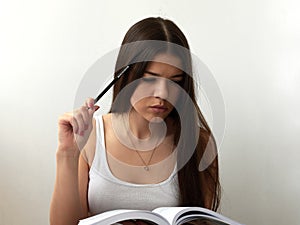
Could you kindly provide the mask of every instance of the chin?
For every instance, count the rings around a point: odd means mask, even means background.
[[[149,116],[146,118],[144,118],[150,122],[155,123],[160,123],[164,121],[168,116],[168,114],[164,115],[153,115]]]
[[[154,123],[159,123],[163,122],[165,118],[159,117],[152,117],[149,121],[148,119],[149,122]]]

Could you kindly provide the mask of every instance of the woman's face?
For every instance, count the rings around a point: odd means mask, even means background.
[[[178,68],[182,68],[182,63],[179,58],[169,54],[160,54],[155,57],[153,61],[149,63],[143,75],[130,100],[134,112],[136,112],[145,119],[149,121],[154,118],[158,118],[165,119],[173,109],[179,93],[179,89],[178,84],[183,81],[184,77],[184,72]],[[163,62],[169,62],[167,63],[161,63]]]

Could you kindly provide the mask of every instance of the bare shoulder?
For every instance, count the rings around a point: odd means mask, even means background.
[[[107,136],[109,133],[111,129],[112,125],[111,121],[112,115],[112,113],[107,113],[109,114],[106,114],[102,116],[103,120],[103,124],[105,136]]]
[[[107,114],[106,114],[102,116],[104,124],[107,125],[109,125],[111,120],[112,114],[113,113],[109,113]]]

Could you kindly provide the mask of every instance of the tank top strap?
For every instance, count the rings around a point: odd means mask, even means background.
[[[94,171],[99,172],[106,176],[109,175],[106,164],[106,155],[105,140],[104,127],[103,116],[101,115],[97,116],[94,116],[94,118],[96,122],[96,138],[95,153],[93,162],[91,166],[91,169],[96,170]]]

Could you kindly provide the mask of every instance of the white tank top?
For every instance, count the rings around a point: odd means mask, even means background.
[[[123,181],[114,176],[110,170],[107,160],[105,145],[103,121],[102,116],[95,116],[96,124],[96,146],[94,158],[89,173],[88,198],[89,210],[92,215],[106,211],[116,209],[137,209],[152,210],[158,207],[167,206],[179,206],[179,195],[177,174],[175,169],[169,178],[157,184],[135,184]]]

